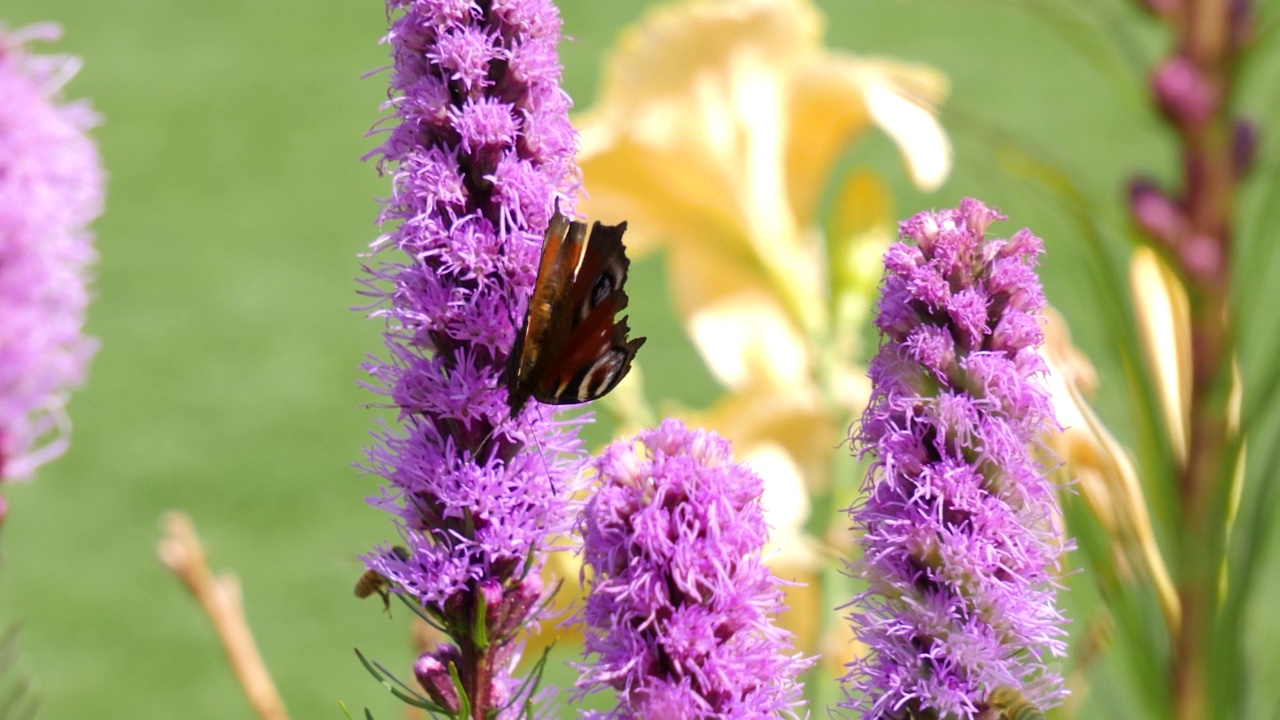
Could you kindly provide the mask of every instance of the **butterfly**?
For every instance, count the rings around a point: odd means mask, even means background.
[[[615,321],[615,314],[627,306],[628,298],[623,288],[629,264],[622,241],[627,223],[610,226],[595,222],[588,238],[585,223],[569,221],[557,210],[545,233],[538,271],[528,309],[504,368],[502,383],[507,388],[511,417],[516,417],[530,398],[552,405],[584,403],[599,398],[611,390],[628,374],[635,354],[646,338],[628,339],[627,317]]]

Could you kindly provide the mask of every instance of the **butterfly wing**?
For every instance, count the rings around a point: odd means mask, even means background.
[[[615,311],[625,303],[625,298],[611,297],[595,306],[583,322],[574,327],[565,345],[567,353],[552,366],[535,389],[534,397],[542,402],[552,404],[569,404],[586,402],[599,398],[614,388],[630,370],[632,360],[646,338],[629,339],[627,318],[615,321]]]
[[[544,380],[535,387],[534,398],[548,404],[571,404],[591,401],[609,392],[629,371],[632,360],[645,338],[628,339],[627,317],[615,322],[616,313],[627,307],[628,301],[624,288],[629,263],[622,240],[627,224],[607,226],[597,222],[593,226],[579,267],[560,314],[572,313],[573,323],[554,362],[549,362],[542,376]]]
[[[505,365],[502,384],[507,388],[512,417],[516,415],[530,397],[535,396],[534,385],[540,360],[550,350],[561,344],[568,331],[571,320],[562,316],[558,309],[566,302],[574,271],[580,260],[586,236],[585,227],[580,223],[571,223],[556,210],[545,234],[533,291],[524,320]]]

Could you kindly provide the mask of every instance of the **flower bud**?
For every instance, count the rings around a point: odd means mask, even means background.
[[[1159,189],[1152,181],[1142,178],[1131,181],[1129,188],[1129,210],[1136,224],[1146,233],[1165,247],[1173,247],[1188,230],[1188,223],[1183,209]]]
[[[461,704],[454,681],[450,674],[449,666],[453,665],[456,669],[460,656],[455,646],[442,644],[436,651],[422,654],[414,664],[413,671],[416,679],[432,701],[450,713],[457,713],[461,707]]]
[[[1195,63],[1187,57],[1179,55],[1166,60],[1155,72],[1151,80],[1153,92],[1162,111],[1171,122],[1181,126],[1198,126],[1208,120],[1219,108],[1220,96],[1218,91]]]

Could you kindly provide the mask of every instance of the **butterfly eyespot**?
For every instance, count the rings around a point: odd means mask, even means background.
[[[600,275],[592,289],[590,302],[592,307],[598,305],[613,292],[615,285],[614,278],[608,273]]]

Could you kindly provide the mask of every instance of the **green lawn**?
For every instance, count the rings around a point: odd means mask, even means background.
[[[294,718],[339,718],[338,700],[388,719],[400,716],[394,701],[358,666],[352,646],[401,667],[410,659],[402,612],[389,623],[373,605],[351,599],[358,554],[392,535],[389,521],[362,501],[378,484],[353,469],[374,419],[370,395],[354,386],[363,356],[380,349],[377,325],[354,312],[358,253],[375,237],[376,201],[389,187],[361,157],[374,143],[363,134],[378,117],[386,81],[359,75],[384,64],[384,9],[380,2],[289,3],[282,0],[226,0],[210,3],[151,0],[5,0],[0,19],[11,27],[53,19],[67,28],[58,50],[83,56],[84,68],[69,93],[90,98],[106,120],[97,132],[110,176],[106,214],[96,225],[101,262],[88,330],[103,341],[87,386],[70,405],[76,433],[71,451],[27,486],[5,488],[13,509],[4,529],[0,621],[21,620],[26,672],[38,683],[43,718],[246,718],[249,712],[202,614],[154,558],[160,513],[178,507],[192,513],[216,568],[235,569],[259,643]],[[1010,2],[826,0],[830,44],[848,50],[932,63],[952,76],[954,114],[944,118],[959,147],[955,176],[939,193],[926,197],[909,190],[889,141],[876,137],[855,149],[848,159],[880,164],[898,191],[899,216],[975,194],[1047,239],[1044,273],[1050,300],[1070,317],[1077,342],[1094,357],[1107,389],[1125,380],[1112,326],[1097,319],[1113,311],[1118,287],[1087,273],[1100,262],[1069,216],[994,161],[987,129],[1030,142],[1079,177],[1098,217],[1116,222],[1124,177],[1140,167],[1164,176],[1176,169],[1170,136],[1140,102],[1135,81],[1113,71],[1127,62],[1094,33],[1078,34],[1082,47]],[[638,0],[565,0],[565,79],[579,108],[591,105],[601,54],[647,4]],[[654,338],[643,354],[671,368],[699,363],[672,320],[658,260],[638,262],[631,285],[633,328]],[[704,403],[715,393],[705,372],[655,373],[647,373],[650,394]],[[1243,349],[1245,369],[1271,367],[1277,333],[1264,312],[1246,317],[1268,335]],[[1246,96],[1254,109],[1276,118],[1277,103],[1264,92],[1274,54],[1264,57]],[[1101,393],[1102,410],[1126,441],[1133,411],[1120,392]],[[1113,235],[1101,254],[1103,267],[1122,281],[1125,247]],[[1241,246],[1250,268],[1276,268],[1275,259],[1246,237]],[[1122,3],[1096,0],[1099,10],[1134,28],[1139,16]],[[1143,23],[1134,52],[1152,58],[1164,41]],[[1280,282],[1248,295],[1250,307],[1275,304]],[[1258,594],[1280,592],[1273,571]]]

